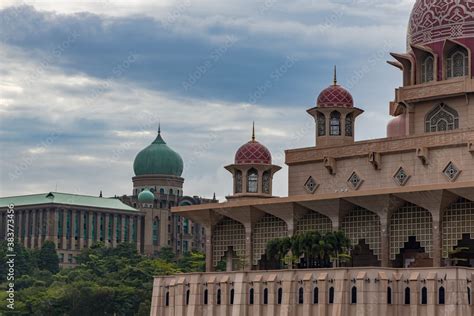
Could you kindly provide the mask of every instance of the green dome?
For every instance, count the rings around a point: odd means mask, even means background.
[[[138,153],[134,161],[134,171],[136,176],[157,174],[162,175],[171,175],[180,177],[183,171],[183,161],[180,155],[167,146],[161,135],[159,130],[158,135],[153,143]]]
[[[154,194],[147,189],[145,189],[145,190],[139,193],[138,197],[138,201],[141,203],[153,203],[154,201]]]

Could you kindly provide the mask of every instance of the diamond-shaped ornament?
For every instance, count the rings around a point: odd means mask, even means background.
[[[307,192],[311,193],[312,194],[316,191],[319,186],[319,185],[312,176],[310,176],[305,183],[304,186]]]
[[[363,181],[358,174],[354,171],[351,175],[347,182],[353,189],[357,190],[362,185]]]
[[[460,175],[461,171],[453,162],[449,162],[448,164],[443,171],[443,173],[448,179],[450,181],[454,182],[458,177]]]
[[[407,183],[410,177],[403,168],[404,167],[400,167],[394,175],[393,177],[395,181],[398,185],[403,186]]]

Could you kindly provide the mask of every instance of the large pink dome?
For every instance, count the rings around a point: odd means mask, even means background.
[[[412,11],[409,24],[407,40],[407,44],[416,44],[420,45],[433,43],[443,41],[447,39],[459,39],[463,38],[474,37],[474,1],[470,0],[417,0]]]

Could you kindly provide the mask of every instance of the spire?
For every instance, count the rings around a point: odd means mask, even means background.
[[[337,85],[337,68],[335,64],[334,67],[334,71],[333,84],[336,85]]]
[[[166,144],[166,143],[161,136],[161,124],[159,121],[158,130],[158,134],[156,138],[153,143],[156,144]]]
[[[253,120],[252,135],[252,141],[255,141],[255,123]]]
[[[103,197],[102,190],[100,190],[100,194],[99,197]]]
[[[216,193],[214,192],[212,201],[216,201]]]
[[[161,133],[161,124],[159,120],[158,131],[158,135],[162,134]]]

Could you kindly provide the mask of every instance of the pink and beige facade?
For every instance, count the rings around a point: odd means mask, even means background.
[[[466,0],[417,0],[410,21],[407,53],[392,53],[395,60],[388,62],[402,71],[403,85],[395,90],[395,99],[389,105],[389,114],[394,117],[387,126],[387,138],[355,142],[354,137],[356,120],[364,111],[355,106],[353,96],[336,81],[319,95],[315,105],[307,111],[315,121],[315,147],[285,150],[288,173],[288,197],[254,196],[246,189],[264,187],[263,171],[271,169],[271,160],[263,149],[256,162],[254,155],[247,160],[239,154],[233,166],[256,171],[236,179],[235,167],[227,168],[234,177],[234,194],[224,203],[173,208],[173,212],[203,225],[206,231],[206,273],[180,275],[155,278],[151,315],[454,315],[474,315],[471,295],[474,260],[474,81],[472,76],[474,67],[474,3]],[[326,232],[340,229],[350,238],[352,246],[352,260],[347,268],[284,270],[267,270],[272,264],[265,256],[266,244],[273,239],[313,231]],[[225,263],[227,273],[214,272],[219,263]],[[259,168],[263,161],[267,169]]]

